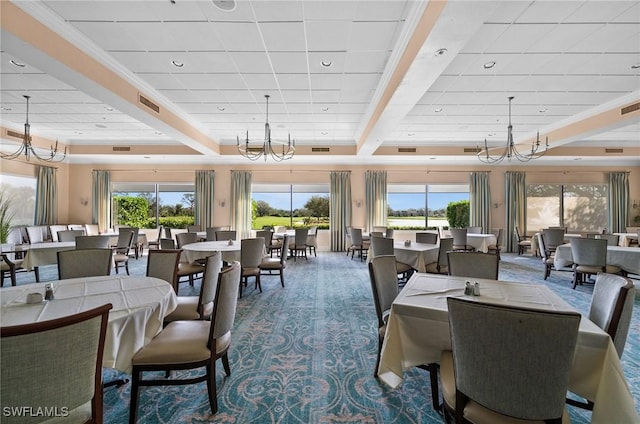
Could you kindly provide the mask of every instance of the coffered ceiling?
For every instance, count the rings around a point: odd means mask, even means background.
[[[34,143],[44,145],[56,140],[69,147],[69,163],[247,163],[236,151],[236,136],[262,139],[266,117],[264,94],[270,95],[269,116],[273,138],[284,139],[290,134],[296,141],[297,154],[287,164],[480,164],[473,151],[477,145],[505,146],[508,120],[508,97],[513,96],[512,119],[515,140],[526,151],[537,132],[549,140],[550,150],[534,164],[640,165],[640,111],[637,106],[640,101],[640,1],[411,1],[219,0],[35,1],[1,1],[0,97],[3,151],[15,150],[19,141],[6,131],[21,132],[25,119],[25,95],[31,96],[29,117]],[[149,100],[159,111],[141,103],[141,96]]]

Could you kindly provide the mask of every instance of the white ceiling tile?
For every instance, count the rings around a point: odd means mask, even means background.
[[[288,21],[295,21],[302,22],[303,18],[303,0],[285,0],[283,1],[254,1],[250,2],[251,6],[258,21],[262,22],[267,21],[283,22]]]
[[[540,38],[527,49],[528,52],[562,52],[570,50],[575,46],[580,44],[586,38],[591,34],[598,32],[605,25],[600,23],[592,24],[570,24],[558,25],[547,28],[549,30],[542,33]],[[593,50],[581,50],[584,52]]]
[[[359,73],[361,74],[344,74],[340,83],[339,83],[337,88],[344,90],[355,89],[353,90],[366,89],[376,89],[378,84],[380,80],[381,75],[377,73],[373,73],[365,74]],[[316,88],[321,88],[319,87],[313,87]]]
[[[358,11],[360,1],[356,0],[342,0],[340,1],[304,1],[302,2],[304,14],[304,18],[307,22],[341,20],[350,21],[355,19],[359,16]]]
[[[351,22],[342,20],[334,20],[330,21],[309,21],[305,23],[306,34],[308,49],[311,52],[329,52],[333,51],[340,52],[346,52],[348,39],[351,28]]]
[[[306,52],[272,52],[268,52],[274,71],[279,74],[282,73],[290,73],[299,74],[308,72],[307,57]]]
[[[624,2],[630,5],[629,9],[626,10],[621,13],[615,18],[611,20],[611,22],[622,23],[629,23],[631,22],[640,23],[640,3],[636,2]]]
[[[277,79],[278,83],[281,89],[309,89],[309,76],[305,73],[298,74],[278,74]],[[275,79],[272,77],[274,81],[274,87],[275,85]]]
[[[639,42],[640,38],[640,25],[636,24],[625,24],[621,23],[603,26],[589,35],[569,49],[569,51],[576,52],[614,52],[637,53],[640,48]]]
[[[230,61],[229,65],[235,65],[234,71],[242,73],[258,73],[267,74],[272,72],[272,67],[268,56],[265,52],[259,51],[254,52],[235,52],[229,53]]]
[[[389,52],[377,52],[379,51],[372,52],[356,51],[347,54],[344,69],[345,73],[383,73],[389,57]]]
[[[581,2],[577,1],[559,1],[549,2],[539,1],[537,2],[531,2],[528,8],[519,15],[516,21],[518,23],[559,23],[564,21],[569,16],[575,12],[581,5]]]
[[[264,48],[262,39],[256,23],[246,22],[216,22],[214,27],[216,32],[224,47],[228,51],[262,51]]]
[[[123,40],[131,42],[142,50],[153,51],[220,51],[225,48],[218,38],[215,29],[215,24],[207,22],[156,22],[136,23],[119,23],[119,28],[130,37]],[[130,51],[135,48],[132,46],[123,48]]]
[[[396,22],[352,22],[347,47],[349,51],[371,51],[390,50],[394,44],[398,23]]]
[[[278,88],[278,84],[273,73],[267,74],[243,74],[241,77],[244,81],[246,85],[244,88],[248,88],[251,90],[275,90]],[[220,87],[223,88],[241,88],[239,87],[232,87]]]
[[[357,8],[355,20],[368,21],[376,21],[399,20],[405,19],[407,14],[411,9],[408,8],[412,2],[410,1],[373,1],[357,1]]]
[[[342,82],[342,75],[336,74],[310,74],[311,84],[311,89],[315,90],[318,89],[340,89]]]
[[[305,52],[306,48],[304,25],[302,21],[298,22],[263,22],[259,23],[259,27],[262,34],[266,50],[270,52],[276,51],[295,52]]]
[[[582,22],[609,22],[618,17],[624,14],[627,19],[632,16],[632,11],[628,10],[632,7],[633,2],[625,1],[586,1],[581,4],[579,8],[573,13],[565,19],[565,22],[584,23]]]
[[[460,52],[467,53],[484,53],[488,52],[488,48],[497,40],[501,37],[504,32],[509,28],[509,24],[495,23],[488,23],[481,26],[479,30],[474,34]]]

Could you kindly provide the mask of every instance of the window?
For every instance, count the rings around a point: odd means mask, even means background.
[[[28,225],[29,226],[34,224],[35,210],[35,197],[37,181],[35,177],[18,176],[6,174],[1,174],[0,190],[4,192],[7,197],[11,199],[10,213],[13,214],[12,226]]]
[[[144,228],[156,228],[159,224],[173,228],[183,228],[194,223],[194,184],[175,184],[165,183],[161,184],[145,183],[112,183],[112,216],[113,224],[138,225]],[[145,204],[147,209],[143,224],[136,222],[132,222],[130,217],[122,209],[118,197],[127,197],[142,198],[146,200]]]
[[[578,184],[561,185],[557,184],[529,184],[527,188],[527,231],[535,231],[552,226],[562,226],[574,231],[600,232],[606,227],[607,217],[607,205],[606,200],[607,190],[606,185]]]
[[[451,202],[462,200],[469,200],[469,185],[437,184],[429,185],[421,184],[388,184],[388,216],[387,225],[394,228],[421,229],[432,227],[441,227],[449,225],[446,216],[447,205]]]
[[[271,184],[253,183],[252,188],[252,200],[254,201],[256,214],[252,224],[252,229],[261,229],[265,226],[281,226],[294,227],[316,225],[320,228],[328,228],[329,220],[329,184]]]

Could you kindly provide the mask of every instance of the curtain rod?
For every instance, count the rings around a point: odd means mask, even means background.
[[[232,169],[231,171],[249,172],[276,173],[282,173],[305,172],[321,172],[325,173],[338,172],[353,172],[350,170],[329,170],[311,169],[307,169],[295,170],[291,169],[287,170],[245,170]]]
[[[526,174],[538,174],[542,173],[547,174],[566,174],[589,173],[611,173],[612,171],[589,171],[586,170],[582,171],[530,171],[523,172]],[[623,172],[627,174],[631,174],[631,171],[613,171],[614,172]],[[509,172],[521,172],[519,171],[505,171],[505,174]]]
[[[490,173],[493,171],[479,171],[457,170],[429,170],[425,171],[413,170],[389,170],[388,173],[409,173],[424,172],[428,174],[433,173],[464,173],[481,172]]]
[[[153,173],[162,172],[194,172],[198,170],[196,169],[166,169],[168,170],[153,168],[155,169],[92,169],[92,171],[106,171],[129,172],[155,172]]]

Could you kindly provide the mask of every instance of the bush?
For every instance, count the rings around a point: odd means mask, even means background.
[[[449,224],[450,228],[465,228],[469,226],[469,210],[470,208],[468,200],[459,200],[461,201],[451,202],[447,205],[446,212],[447,219]]]
[[[132,227],[145,228],[147,220],[148,208],[148,203],[146,199],[141,197],[121,196],[114,196],[114,200],[116,204],[116,213],[115,222],[119,224],[127,225]]]
[[[194,216],[172,216],[170,217],[159,217],[159,225],[170,228],[179,229],[185,229],[189,225],[194,225]],[[145,223],[145,226],[142,228],[156,228],[156,222],[155,218],[148,218]]]

